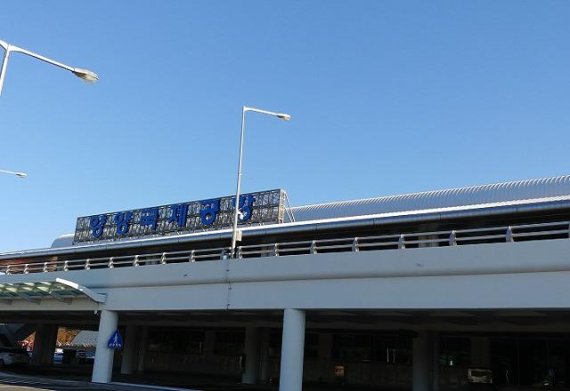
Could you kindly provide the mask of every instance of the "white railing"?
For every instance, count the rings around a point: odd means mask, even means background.
[[[476,244],[538,240],[570,237],[570,221],[471,229],[371,236],[325,239],[265,244],[247,245],[237,247],[236,255],[238,259],[243,259],[276,256],[302,255],[337,252],[353,252],[377,250],[451,246]],[[6,263],[0,266],[0,274],[21,274],[62,271],[144,266],[149,265],[207,261],[228,259],[230,247],[217,248],[120,256],[28,263]]]

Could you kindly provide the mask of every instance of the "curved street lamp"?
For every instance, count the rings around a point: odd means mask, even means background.
[[[242,165],[243,147],[245,127],[245,114],[249,111],[272,116],[288,122],[292,118],[289,114],[273,112],[250,107],[244,106],[242,108],[242,117],[240,137],[238,166],[237,185],[234,209],[233,225],[231,246],[230,251],[230,258],[236,258],[235,250],[236,248],[236,243],[238,239],[238,229],[237,231],[238,220],[241,215],[239,208],[239,201],[241,184],[242,170]]]
[[[12,175],[14,175],[22,179],[27,177],[27,174],[23,172],[17,172],[6,170],[4,170],[0,169],[0,173]]]
[[[89,70],[80,68],[72,67],[30,51],[10,44],[4,41],[0,40],[0,45],[4,50],[5,52],[0,70],[0,95],[1,95],[9,57],[12,52],[17,53],[21,53],[67,70],[71,72],[76,76],[87,82],[94,82],[98,80],[97,74]]]

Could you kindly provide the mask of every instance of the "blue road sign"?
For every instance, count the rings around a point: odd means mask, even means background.
[[[119,332],[119,330],[116,330],[113,334],[108,341],[108,347],[111,349],[117,350],[121,350],[123,347],[123,339]]]

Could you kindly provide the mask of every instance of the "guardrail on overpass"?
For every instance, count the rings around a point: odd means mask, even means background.
[[[338,252],[353,252],[377,250],[387,250],[428,247],[438,247],[493,243],[538,240],[570,237],[570,221],[544,223],[457,230],[437,231],[414,233],[327,239],[237,246],[237,258],[241,259],[280,256],[301,255]],[[121,256],[90,258],[71,260],[8,264],[0,265],[0,274],[22,274],[58,271],[81,270],[122,267],[134,267],[147,265],[222,260],[229,256],[230,247],[215,248]]]

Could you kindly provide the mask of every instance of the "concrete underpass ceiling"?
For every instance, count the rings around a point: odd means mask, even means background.
[[[530,310],[520,311],[386,311],[375,310],[365,311],[323,310],[321,311],[308,311],[306,321],[308,329],[363,329],[372,330],[429,329],[442,331],[487,332],[570,332],[570,311],[534,311]],[[120,325],[131,324],[153,326],[200,327],[211,328],[236,327],[252,326],[282,328],[282,311],[272,310],[270,311],[184,311],[150,312],[142,311],[120,312],[119,321]],[[85,329],[97,329],[99,321],[99,314],[92,311],[0,311],[0,323],[49,323]]]

